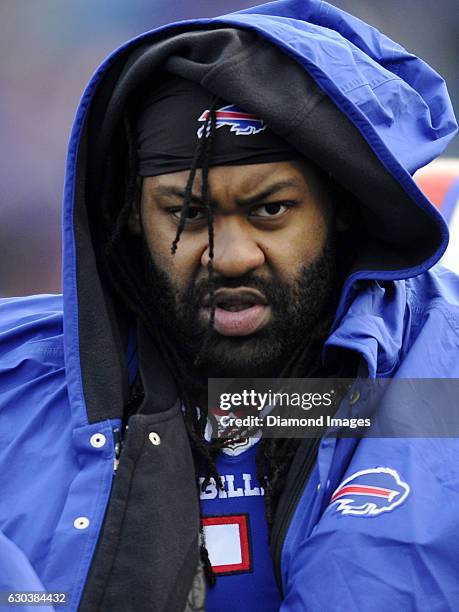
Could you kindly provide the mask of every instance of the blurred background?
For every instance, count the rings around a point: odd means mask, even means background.
[[[2,162],[0,166],[0,296],[60,292],[60,212],[66,145],[74,113],[83,88],[97,66],[110,51],[129,38],[164,23],[185,18],[217,15],[259,4],[256,0],[89,0],[0,0],[0,154]],[[370,23],[431,64],[446,80],[458,115],[459,108],[459,14],[457,0],[334,0],[334,4]],[[445,155],[459,157],[459,139],[455,138]]]

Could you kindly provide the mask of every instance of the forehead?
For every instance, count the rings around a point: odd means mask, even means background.
[[[209,171],[209,183],[213,200],[221,200],[243,196],[247,197],[254,195],[275,183],[285,183],[285,189],[296,190],[313,190],[318,180],[318,174],[313,166],[301,161],[286,161],[269,163],[211,167]],[[168,189],[184,190],[189,177],[189,170],[152,177],[146,177],[143,182],[145,192],[152,197],[166,193]],[[193,188],[193,192],[199,195],[202,187],[202,172],[198,169]]]

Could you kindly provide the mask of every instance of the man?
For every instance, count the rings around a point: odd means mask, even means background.
[[[226,447],[206,438],[206,384],[208,376],[351,377],[356,383],[339,405],[358,411],[363,398],[362,378],[456,377],[459,314],[456,277],[443,270],[430,270],[446,248],[447,232],[443,220],[414,184],[411,174],[441,152],[457,129],[443,82],[429,67],[362,22],[323,2],[286,0],[217,19],[175,24],[136,39],[111,56],[86,88],[69,144],[64,211],[63,314],[59,296],[42,296],[4,301],[1,307],[2,393],[1,507],[3,590],[66,592],[69,610],[182,610],[203,606],[202,566],[207,577],[207,610],[406,610],[457,609],[457,527],[449,506],[458,500],[457,440],[324,437],[316,441],[252,439]],[[387,500],[378,506],[351,504],[345,494],[368,491]]]

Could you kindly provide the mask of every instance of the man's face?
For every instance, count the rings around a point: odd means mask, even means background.
[[[316,170],[301,162],[294,161],[251,165],[215,167],[209,170],[209,183],[213,213],[214,253],[212,262],[216,309],[210,339],[200,359],[208,376],[261,376],[276,375],[298,345],[307,342],[330,294],[334,267],[332,219],[332,208],[326,183]],[[140,209],[131,216],[131,231],[143,235],[148,282],[157,302],[161,322],[179,350],[192,360],[201,351],[210,316],[208,266],[209,250],[207,211],[201,201],[201,175],[197,175],[187,221],[175,254],[171,255],[171,246],[176,234],[189,172],[183,171],[144,179]]]

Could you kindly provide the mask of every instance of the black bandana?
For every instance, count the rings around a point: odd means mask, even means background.
[[[203,135],[204,125],[209,109],[213,107],[216,113],[216,131],[210,166],[238,165],[285,161],[299,158],[300,154],[282,139],[274,134],[262,120],[225,101],[218,99],[198,84],[176,76],[168,76],[164,82],[147,95],[138,117],[136,128],[137,158],[137,174],[141,176],[152,176],[190,169],[198,141]]]

